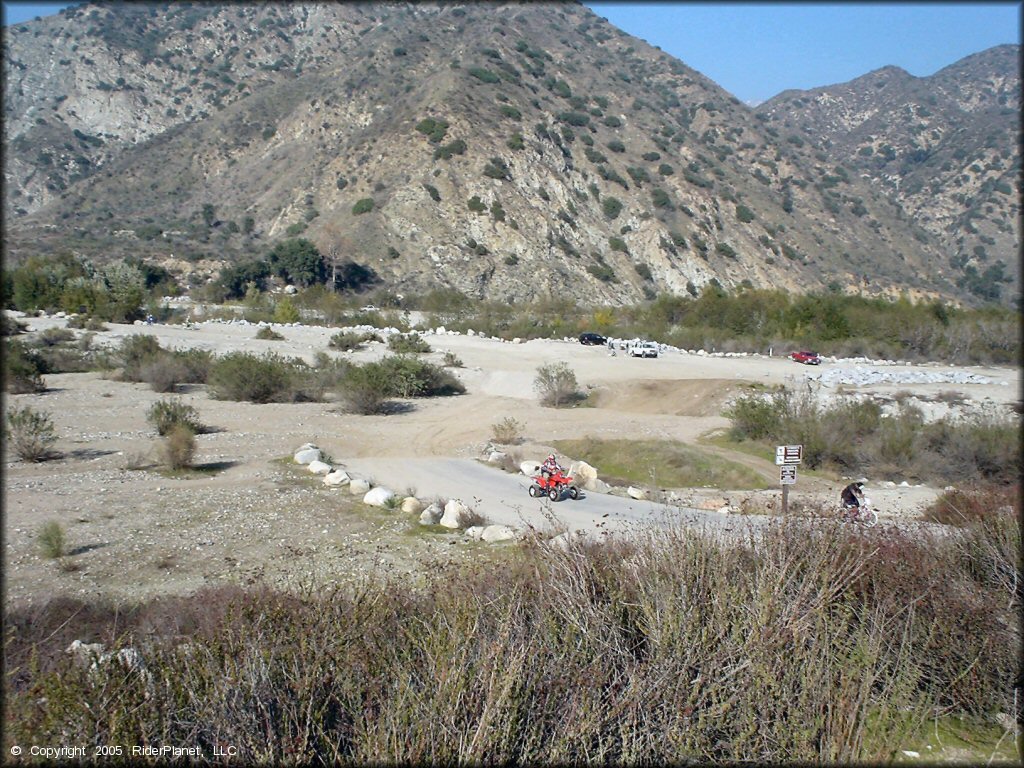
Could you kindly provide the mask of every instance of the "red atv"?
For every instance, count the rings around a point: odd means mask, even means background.
[[[530,496],[536,498],[546,494],[551,501],[561,500],[563,492],[567,491],[570,498],[574,500],[578,499],[580,495],[579,489],[572,483],[574,478],[565,474],[562,469],[550,476],[540,475],[532,477],[534,482],[529,486],[528,492]]]

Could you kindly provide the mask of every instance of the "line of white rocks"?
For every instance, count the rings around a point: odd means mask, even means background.
[[[472,539],[493,543],[520,539],[523,533],[507,525],[479,525],[476,513],[460,499],[450,499],[442,506],[436,502],[426,505],[414,496],[406,496],[396,503],[396,493],[385,486],[373,486],[369,480],[351,475],[344,468],[325,462],[321,449],[314,444],[306,443],[298,448],[292,457],[296,464],[305,465],[311,473],[323,476],[323,484],[333,488],[347,488],[352,495],[361,496],[363,503],[373,507],[399,509],[406,514],[419,514],[419,524],[426,526],[438,525],[454,530],[461,530]]]

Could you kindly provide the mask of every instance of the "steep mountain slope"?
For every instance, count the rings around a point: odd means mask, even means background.
[[[884,189],[806,151],[702,75],[574,4],[265,4],[219,6],[179,3],[90,6],[15,28],[5,44],[5,139],[16,159],[5,164],[8,258],[63,248],[106,258],[129,253],[168,260],[184,268],[200,259],[235,261],[261,256],[280,237],[300,236],[371,269],[399,293],[450,285],[472,295],[514,300],[565,290],[584,300],[626,302],[662,291],[695,292],[714,279],[728,287],[743,284],[949,296],[966,295],[947,279],[949,253],[939,236],[920,227]]]
[[[896,67],[883,68],[850,82],[804,92],[788,91],[757,107],[757,114],[779,133],[802,141],[802,154],[809,163],[822,154],[829,163],[842,164],[853,173],[872,182],[941,243],[948,256],[948,265],[961,284],[985,298],[994,298],[1001,282],[1019,281],[1020,207],[1020,47],[1006,44],[968,57],[928,77],[917,78]]]

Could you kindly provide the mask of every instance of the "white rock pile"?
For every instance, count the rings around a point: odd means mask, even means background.
[[[459,499],[453,499],[446,502],[443,508],[435,502],[425,507],[423,502],[414,496],[406,496],[397,501],[397,493],[384,486],[374,486],[368,479],[352,476],[342,467],[336,467],[324,460],[325,456],[320,448],[312,443],[305,443],[294,452],[293,460],[296,464],[305,465],[311,473],[323,475],[323,484],[329,488],[346,487],[351,495],[360,496],[365,505],[387,509],[398,509],[405,514],[418,516],[419,523],[426,526],[440,526],[453,530],[462,530],[472,539],[489,543],[517,540],[522,537],[516,529],[506,525],[478,525],[478,515],[467,505]]]

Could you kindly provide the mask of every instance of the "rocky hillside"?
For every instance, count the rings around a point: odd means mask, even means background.
[[[729,288],[743,284],[974,298],[956,279],[964,275],[951,237],[875,177],[810,146],[809,137],[778,124],[787,118],[767,105],[755,112],[683,63],[611,26],[583,6],[572,4],[140,4],[82,6],[12,28],[5,42],[6,256],[14,261],[40,251],[71,250],[96,258],[134,254],[163,261],[182,270],[261,257],[280,238],[305,237],[336,257],[367,267],[398,293],[450,286],[473,295],[512,300],[565,291],[583,300],[626,302],[665,291],[694,293],[714,279]],[[1002,238],[988,246],[987,258],[1012,262]],[[1018,164],[1016,145],[999,137],[996,148]],[[869,83],[859,90],[878,98],[878,90]]]
[[[840,165],[885,193],[942,245],[948,256],[947,268],[961,286],[984,298],[996,298],[1001,283],[1019,282],[1020,213],[1020,46],[1004,45],[970,56],[928,77],[917,78],[896,67],[883,68],[848,83],[806,91],[787,91],[756,108],[757,115],[810,163],[818,163],[823,172],[817,182],[839,206],[844,200],[841,175],[828,172],[828,167]]]

